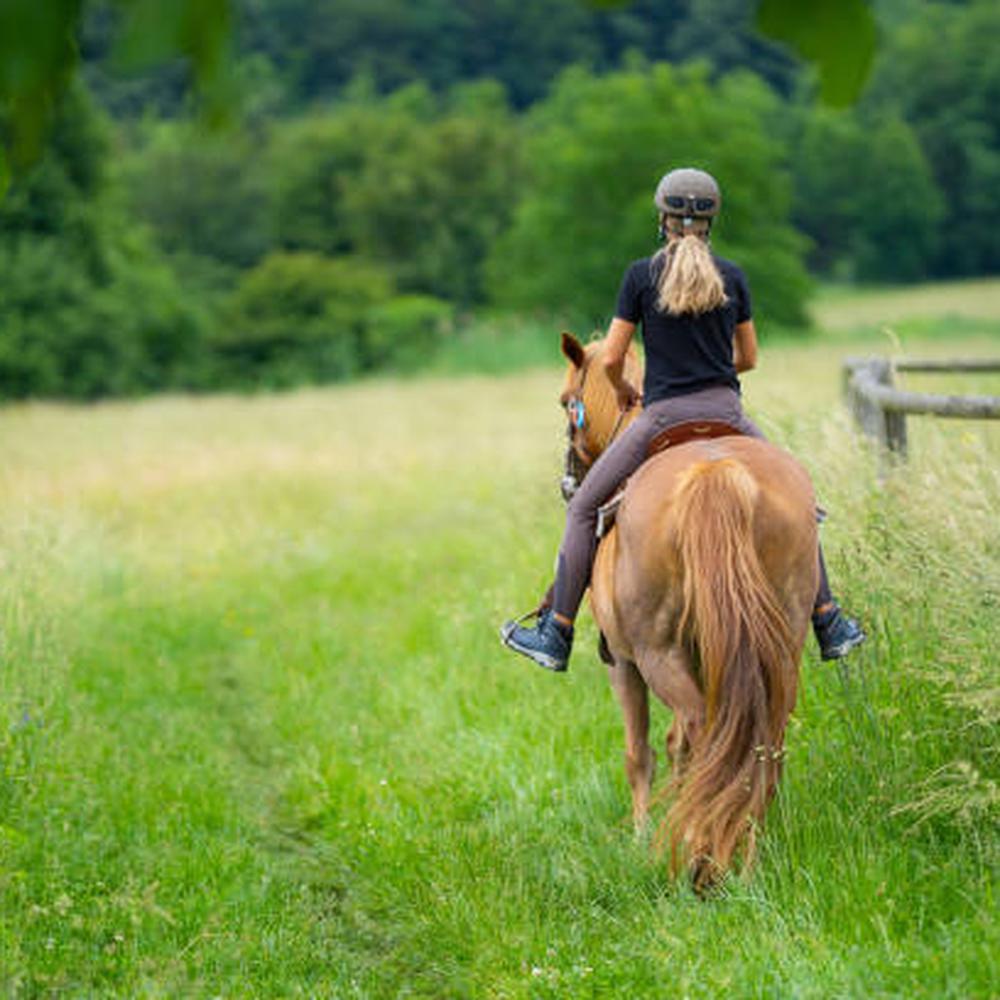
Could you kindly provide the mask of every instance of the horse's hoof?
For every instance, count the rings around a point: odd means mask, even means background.
[[[700,855],[693,860],[689,869],[692,890],[700,898],[705,899],[722,884],[724,873],[712,858],[706,855]]]

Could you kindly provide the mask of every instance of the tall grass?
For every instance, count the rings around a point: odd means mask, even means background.
[[[809,644],[783,785],[770,815],[757,871],[703,904],[630,831],[619,718],[584,622],[569,676],[539,672],[499,648],[494,628],[503,617],[530,605],[546,582],[562,518],[556,493],[561,426],[556,367],[499,377],[430,378],[257,398],[164,399],[81,409],[34,405],[0,413],[0,634],[0,983],[10,996],[662,997],[989,997],[997,995],[997,649],[1000,645],[1000,426],[913,420],[910,462],[882,482],[837,399],[839,351],[820,341],[768,351],[746,383],[747,405],[766,430],[806,462],[832,515],[823,531],[836,591],[869,628],[870,642],[845,665],[822,664]],[[989,352],[995,345],[981,339],[958,345],[964,353]],[[663,735],[668,713],[657,709],[653,725]]]

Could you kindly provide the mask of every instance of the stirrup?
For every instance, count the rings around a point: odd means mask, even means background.
[[[524,622],[530,619],[534,618],[540,623],[543,616],[546,612],[551,612],[551,605],[540,604],[536,607],[521,615],[506,622],[500,629],[501,636],[505,643],[508,637],[513,633],[514,629],[518,627]]]

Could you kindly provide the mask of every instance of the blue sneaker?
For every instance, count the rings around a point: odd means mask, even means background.
[[[835,606],[823,614],[814,614],[812,620],[815,634],[820,647],[822,660],[832,660],[845,657],[851,650],[865,641],[866,634],[857,621],[845,615],[839,606]]]
[[[522,619],[512,620],[505,623],[500,630],[501,641],[504,645],[530,658],[541,667],[556,672],[566,672],[573,641],[573,627],[565,626],[556,621],[549,608],[544,608],[537,613],[536,625],[530,629],[518,624]]]

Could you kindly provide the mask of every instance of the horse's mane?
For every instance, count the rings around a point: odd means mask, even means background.
[[[589,342],[585,347],[585,364],[587,372],[585,386],[585,403],[590,423],[595,429],[600,428],[602,448],[619,418],[619,408],[616,395],[600,363],[606,344],[606,337]],[[630,344],[625,357],[624,376],[637,389],[642,389],[643,365],[634,345]]]

